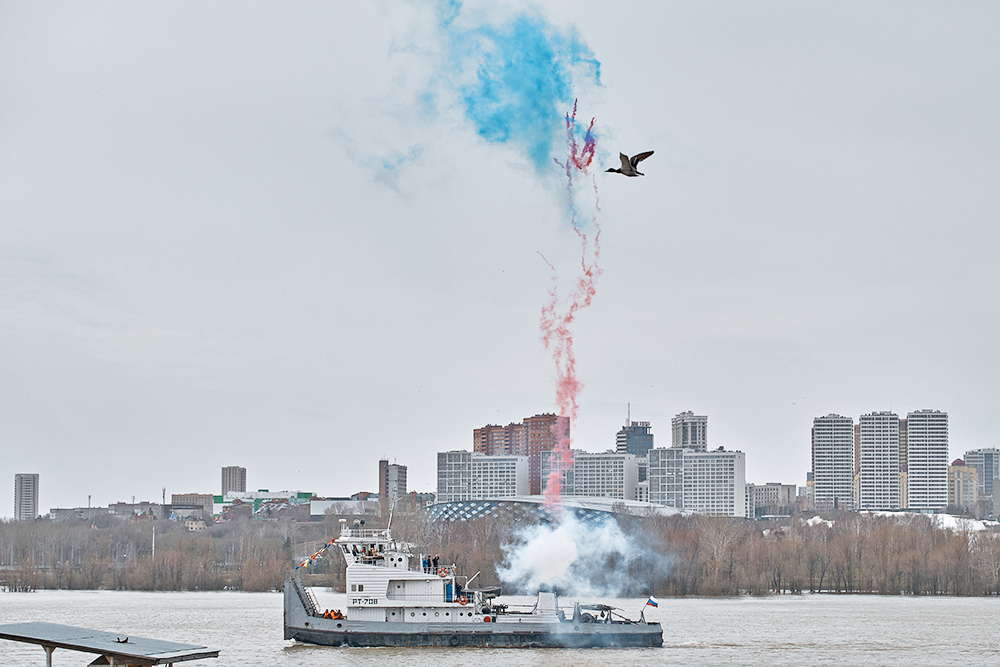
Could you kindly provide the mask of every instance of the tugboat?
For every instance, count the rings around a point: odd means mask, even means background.
[[[347,610],[321,611],[311,593],[292,570],[286,578],[284,589],[284,638],[318,645],[368,647],[432,646],[519,647],[662,647],[661,624],[627,619],[610,605],[572,603],[571,607],[561,608],[557,591],[539,591],[534,606],[518,611],[496,601],[501,592],[500,587],[470,588],[471,580],[457,574],[455,566],[436,564],[411,552],[412,545],[392,539],[390,529],[364,529],[357,521],[350,529],[342,518],[340,536],[327,547],[338,550],[346,561]]]

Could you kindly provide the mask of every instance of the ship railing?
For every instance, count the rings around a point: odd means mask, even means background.
[[[386,529],[370,529],[344,528],[341,532],[341,537],[352,538],[388,538],[387,531]]]

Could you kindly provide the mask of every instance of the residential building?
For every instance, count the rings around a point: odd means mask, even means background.
[[[696,416],[690,411],[677,414],[671,421],[672,431],[672,447],[683,448],[689,448],[695,451],[707,452],[707,416]]]
[[[379,461],[379,499],[383,502],[391,502],[393,498],[400,498],[406,494],[407,478],[407,466],[396,464],[390,464],[386,458]]]
[[[649,502],[679,509],[684,509],[684,475],[683,460],[685,449],[672,447],[670,448],[655,448],[649,451],[648,459]]]
[[[14,521],[32,521],[39,516],[39,473],[17,473],[14,480]]]
[[[905,474],[907,491],[905,507],[910,510],[930,512],[942,509],[948,504],[948,466],[949,460],[948,413],[928,409],[911,412],[907,415],[905,431],[907,457]]]
[[[751,516],[776,515],[791,515],[796,509],[796,486],[792,484],[772,483],[762,485],[746,484],[751,491],[747,498],[752,498],[752,503],[747,503],[748,510],[752,510]]]
[[[460,451],[438,452],[438,480],[436,502],[450,502],[526,495],[528,488],[528,456],[487,456],[476,452]]]
[[[564,472],[561,494],[571,496],[605,497],[627,500],[636,500],[636,490],[638,482],[638,468],[635,455],[615,452],[593,453],[576,450],[573,454],[573,462],[571,468]],[[544,493],[551,468],[552,452],[544,452],[541,456],[542,484]]]
[[[726,451],[721,448],[712,452],[676,447],[662,449],[655,448],[649,452],[649,476],[650,502],[709,515],[744,517],[748,516],[745,474],[745,453],[737,451]]]
[[[898,415],[892,412],[882,411],[863,415],[859,418],[860,448],[860,509],[871,510],[900,510],[899,423]]]
[[[726,451],[721,448],[714,451],[696,451],[684,454],[684,509],[694,512],[719,516],[748,517],[748,510],[745,503],[745,453],[738,451]]]
[[[222,467],[222,474],[221,495],[225,496],[229,493],[234,492],[246,492],[246,468],[236,466]]]
[[[471,500],[528,495],[528,457],[511,455],[503,456],[489,456],[473,453],[471,459]]]
[[[205,530],[206,524],[205,520],[200,517],[190,516],[184,518],[183,523],[188,532],[200,532]]]
[[[983,448],[967,451],[964,458],[965,464],[975,468],[977,472],[977,498],[987,506],[984,515],[994,514],[1000,514],[1000,449],[994,448]]]
[[[529,493],[533,495],[541,493],[540,456],[542,452],[551,450],[562,437],[569,442],[570,432],[570,424],[567,418],[548,413],[525,418],[521,424],[513,423],[506,426],[488,425],[473,431],[473,451],[483,455],[505,455],[528,456]]]
[[[523,424],[511,424],[507,426],[489,425],[473,430],[473,452],[489,455],[506,455],[511,454],[511,442],[515,440],[514,431],[523,429]]]
[[[518,454],[524,454],[528,455],[529,493],[533,495],[541,494],[540,462],[541,452],[551,451],[559,440],[569,442],[570,428],[569,418],[559,417],[554,414],[542,414],[525,419],[524,424],[527,431],[527,442],[526,451],[513,453]]]
[[[852,418],[834,414],[829,414],[824,417],[814,417],[811,435],[812,481],[812,508],[825,511],[841,509],[846,511],[854,508],[854,489],[855,451],[854,436],[855,430]]]
[[[978,491],[977,468],[966,464],[962,459],[956,459],[948,468],[948,506],[969,510],[974,509],[978,500]]]

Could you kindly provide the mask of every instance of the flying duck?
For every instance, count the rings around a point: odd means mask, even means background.
[[[636,155],[631,158],[620,152],[621,165],[621,169],[611,168],[605,171],[612,172],[622,174],[629,177],[635,177],[645,175],[635,169],[638,163],[653,155],[653,151],[647,151]]]

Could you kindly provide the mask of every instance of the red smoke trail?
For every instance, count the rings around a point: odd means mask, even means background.
[[[557,509],[564,473],[572,464],[570,425],[576,419],[578,411],[577,397],[582,385],[576,374],[576,364],[571,327],[579,310],[589,306],[596,292],[595,283],[602,271],[599,267],[600,250],[599,201],[596,179],[592,177],[594,200],[594,211],[591,219],[595,229],[592,241],[580,227],[576,205],[576,193],[573,177],[576,171],[588,176],[588,169],[594,157],[596,145],[593,129],[595,118],[591,120],[584,133],[582,150],[577,142],[576,102],[572,113],[566,115],[568,157],[565,162],[555,161],[565,171],[569,218],[581,244],[581,272],[568,299],[561,309],[558,294],[558,276],[554,266],[545,259],[552,272],[553,287],[549,292],[549,302],[542,307],[540,326],[544,346],[551,351],[556,370],[556,397],[559,419],[553,429],[556,439],[551,456],[550,472],[545,492],[545,505],[551,510]]]

